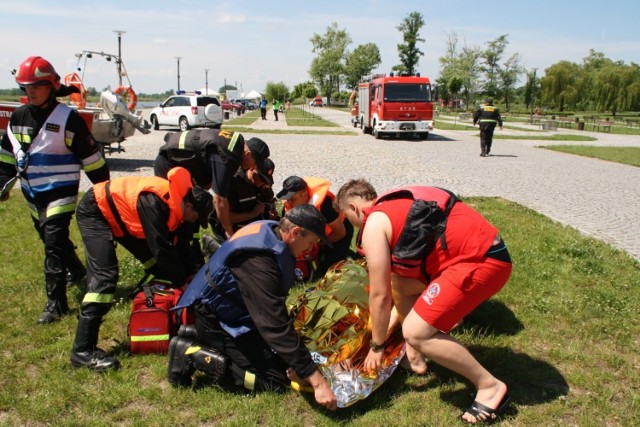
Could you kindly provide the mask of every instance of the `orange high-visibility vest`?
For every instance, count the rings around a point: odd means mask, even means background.
[[[115,179],[97,184],[93,186],[96,201],[103,215],[111,227],[114,237],[123,237],[125,232],[136,238],[141,239],[145,238],[137,208],[137,202],[141,193],[150,192],[155,194],[168,205],[170,212],[167,224],[170,231],[174,231],[184,220],[183,199],[192,188],[191,177],[186,169],[179,167],[171,169],[168,173],[168,179],[157,177],[124,177]],[[120,223],[124,224],[126,230],[122,230]],[[112,211],[114,206],[117,212]]]

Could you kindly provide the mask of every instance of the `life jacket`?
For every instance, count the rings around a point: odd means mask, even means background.
[[[326,198],[329,197],[332,201],[335,200],[335,195],[331,192],[329,190],[331,183],[327,180],[322,178],[312,177],[305,177],[304,180],[307,184],[307,189],[309,197],[308,203],[311,204],[320,212],[321,207]],[[327,223],[325,229],[325,233],[328,237],[332,232],[332,230]],[[292,209],[287,203],[284,203],[284,210],[287,212]],[[342,213],[339,214],[342,221],[344,218]]]
[[[294,283],[294,259],[287,246],[275,233],[278,222],[265,220],[254,222],[240,229],[215,252],[208,261],[194,277],[178,303],[176,309],[188,307],[198,300],[210,313],[214,313],[222,328],[235,338],[256,328],[240,293],[236,280],[228,266],[229,260],[238,253],[249,251],[273,253],[280,269],[280,279],[283,290],[288,291]]]
[[[309,197],[308,203],[313,205],[320,213],[321,207],[326,198],[329,197],[333,203],[335,199],[335,195],[329,191],[330,186],[330,182],[326,179],[314,177],[305,177],[304,180],[307,184],[307,189]],[[310,250],[302,253],[296,258],[296,275],[299,281],[306,281],[313,278],[313,273],[317,268],[319,264],[319,246],[315,243]],[[325,227],[325,233],[328,237],[333,232],[332,228],[327,224]],[[285,213],[292,209],[285,201],[284,206]],[[345,219],[341,211],[339,216],[342,222]]]
[[[139,239],[145,239],[144,233],[137,208],[137,204],[140,194],[144,192],[150,192],[155,194],[168,205],[170,214],[167,223],[169,230],[173,232],[184,220],[183,200],[192,187],[190,174],[186,169],[179,167],[171,169],[168,173],[168,179],[157,177],[128,177],[118,178],[97,184],[93,186],[96,201],[103,215],[109,224],[115,238],[123,237],[125,233]]]
[[[455,195],[447,190],[434,187],[418,186],[409,186],[386,192],[376,199],[373,206],[364,210],[365,217],[356,241],[358,249],[362,252],[361,246],[362,232],[365,226],[367,217],[373,212],[381,211],[388,215],[394,214],[382,208],[385,201],[397,199],[408,199],[413,201],[407,214],[402,230],[391,230],[396,238],[391,240],[396,242],[391,249],[391,264],[393,272],[405,277],[421,278],[428,281],[429,277],[426,266],[427,258],[439,241],[441,250],[447,250],[445,235],[448,217],[453,207],[459,200]]]
[[[29,203],[31,210],[35,211],[35,203],[39,195],[64,187],[76,187],[75,196],[70,196],[49,202],[45,209],[47,217],[60,213],[74,212],[77,201],[77,189],[79,185],[82,163],[70,149],[74,135],[66,130],[66,124],[72,109],[63,104],[58,104],[52,111],[46,119],[37,135],[32,138],[28,131],[32,129],[17,125],[9,126],[7,130],[7,135],[11,143],[21,181],[22,192]]]

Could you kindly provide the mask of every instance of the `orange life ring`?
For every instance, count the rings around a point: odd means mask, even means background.
[[[86,90],[80,77],[77,73],[68,73],[64,78],[64,84],[69,87],[73,86],[79,89],[79,93],[73,93],[69,95],[69,99],[80,109],[85,109],[86,105],[87,90]]]
[[[127,108],[133,112],[136,106],[137,102],[137,96],[131,86],[120,86],[114,90],[114,93],[120,95],[124,98],[127,103]]]

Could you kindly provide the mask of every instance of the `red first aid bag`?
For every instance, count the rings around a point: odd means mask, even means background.
[[[129,322],[130,349],[132,354],[145,354],[152,353],[167,354],[170,339],[175,336],[182,321],[182,313],[170,310],[175,306],[183,293],[180,289],[167,287],[160,284],[149,284],[143,286],[141,291],[136,294],[133,300],[132,311]]]

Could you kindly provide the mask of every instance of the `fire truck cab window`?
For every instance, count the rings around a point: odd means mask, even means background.
[[[419,101],[429,102],[431,98],[430,93],[430,86],[426,84],[386,84],[385,89],[384,98],[385,102],[414,102]]]

